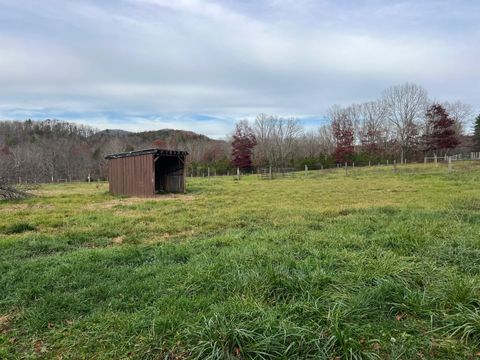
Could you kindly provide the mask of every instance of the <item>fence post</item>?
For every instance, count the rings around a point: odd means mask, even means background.
[[[424,160],[424,164],[427,164],[427,158],[425,155]]]
[[[397,170],[397,165],[396,167],[397,163],[396,165],[396,160],[395,158],[393,163],[394,167],[394,172],[398,171]]]
[[[237,180],[240,180],[240,171],[238,166],[237,169]]]
[[[448,158],[448,172],[450,173],[452,170],[452,160],[450,155]]]
[[[308,165],[305,164],[305,177],[309,176],[308,175]]]
[[[434,154],[434,162],[436,166],[437,164],[437,156],[438,155]]]
[[[208,179],[210,176],[210,169],[211,168],[207,167],[207,175]]]
[[[272,168],[270,164],[269,169],[269,178],[271,181],[272,177]]]
[[[355,168],[355,164],[356,163],[352,162],[352,168]]]
[[[387,166],[389,166],[389,160],[387,158]]]
[[[348,164],[349,163],[345,162],[345,175],[348,176]]]
[[[92,182],[91,181],[91,177],[89,173],[88,175],[88,183]]]

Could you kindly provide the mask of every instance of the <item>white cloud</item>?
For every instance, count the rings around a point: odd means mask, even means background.
[[[126,119],[132,114],[144,114],[145,122],[137,120],[117,127],[143,129],[149,126],[208,127],[209,134],[218,134],[230,127],[234,119],[250,117],[259,112],[273,112],[285,115],[322,115],[330,104],[356,102],[374,98],[387,86],[407,81],[416,81],[427,87],[436,98],[480,103],[478,88],[480,76],[476,63],[480,52],[473,44],[479,41],[480,31],[472,12],[480,6],[461,0],[453,6],[441,1],[431,0],[425,2],[368,0],[364,2],[335,2],[330,0],[270,1],[130,0],[101,2],[46,0],[41,3],[32,0],[14,1],[0,0],[0,115],[9,117],[31,114],[45,114],[37,109],[50,109],[56,115],[85,112],[84,121],[106,126],[113,123],[94,114],[116,112]],[[206,113],[230,119],[227,125],[223,123],[199,124],[195,119],[179,118],[172,122],[151,120],[181,114]],[[438,27],[431,16],[438,16],[444,26]]]

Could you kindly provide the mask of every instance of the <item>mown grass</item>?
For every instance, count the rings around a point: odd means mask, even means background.
[[[469,164],[455,166],[456,171],[449,174],[444,167],[410,165],[393,174],[392,167],[356,169],[346,177],[344,170],[310,173],[306,179],[301,172],[293,179],[259,180],[254,175],[235,182],[232,178],[188,179],[188,194],[149,199],[124,198],[108,195],[106,184],[66,184],[41,186],[34,197],[21,201],[0,203],[0,358],[183,359],[275,358],[354,359],[462,359],[480,356],[480,168]]]

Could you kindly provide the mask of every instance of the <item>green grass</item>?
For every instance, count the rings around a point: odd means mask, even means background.
[[[454,164],[455,172],[448,174],[445,167],[411,165],[394,174],[391,167],[356,169],[346,177],[344,171],[311,172],[307,178],[300,172],[296,177],[269,181],[250,176],[234,182],[233,178],[188,179],[188,194],[144,199],[110,196],[106,184],[64,184],[40,186],[35,196],[22,201],[0,202],[0,359],[37,358],[114,359],[234,359],[306,359],[466,359],[480,356],[480,166]]]

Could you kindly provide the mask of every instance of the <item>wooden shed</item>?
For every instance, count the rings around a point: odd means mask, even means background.
[[[106,156],[109,164],[109,189],[110,193],[120,195],[127,195],[149,197],[161,193],[168,193],[172,192],[177,193],[185,192],[185,161],[188,154],[186,151],[159,149],[147,149],[143,150],[113,154]]]

